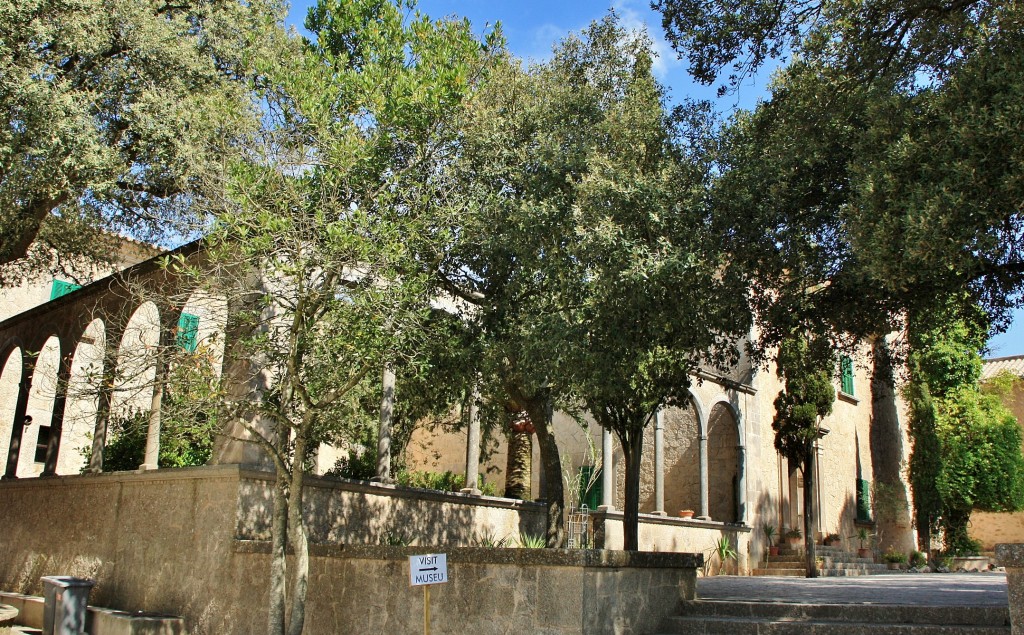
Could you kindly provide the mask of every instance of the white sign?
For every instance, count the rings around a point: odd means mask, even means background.
[[[448,582],[447,558],[446,554],[427,554],[410,556],[410,586],[416,586],[438,584]]]

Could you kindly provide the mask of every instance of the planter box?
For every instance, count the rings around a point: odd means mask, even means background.
[[[962,569],[968,571],[989,571],[990,560],[984,556],[972,556],[970,557],[953,557],[950,567],[950,571],[957,571]]]

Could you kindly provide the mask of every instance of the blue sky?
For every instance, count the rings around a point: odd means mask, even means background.
[[[675,102],[687,97],[715,100],[719,110],[727,112],[735,108],[752,108],[765,93],[769,73],[762,73],[745,84],[734,94],[718,99],[715,94],[715,88],[698,85],[690,80],[683,61],[678,60],[664,39],[660,15],[651,9],[648,0],[618,0],[599,2],[587,0],[420,0],[418,7],[421,12],[435,18],[452,15],[469,18],[475,31],[483,33],[500,20],[511,52],[526,59],[543,60],[549,57],[553,45],[568,33],[581,30],[591,22],[604,16],[613,7],[627,28],[645,28],[654,41],[654,47],[659,56],[654,67],[658,79],[670,89],[670,99]],[[1007,333],[994,337],[989,343],[989,356],[996,357],[1024,354],[1024,309],[1014,312],[1014,321]],[[306,13],[315,0],[297,0],[292,6],[287,22],[301,31]]]

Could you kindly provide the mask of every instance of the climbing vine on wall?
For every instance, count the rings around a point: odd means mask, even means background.
[[[1001,379],[984,390],[979,383],[981,364],[980,352],[987,334],[987,324],[983,315],[949,316],[937,320],[933,313],[925,323],[919,321],[911,323],[911,382],[907,394],[911,407],[911,434],[913,445],[910,468],[916,515],[921,545],[926,550],[930,545],[932,531],[941,530],[945,552],[953,554],[976,554],[978,546],[968,535],[967,529],[971,510],[1014,511],[1024,508],[1024,457],[1021,452],[1021,431],[1016,419],[1000,400],[1001,391],[1012,390],[1012,379]]]

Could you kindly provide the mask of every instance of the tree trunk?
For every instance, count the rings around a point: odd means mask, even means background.
[[[624,551],[639,551],[639,545],[638,533],[639,527],[639,507],[641,460],[643,441],[643,434],[642,430],[626,438],[619,436],[624,455],[625,471],[624,494],[625,494],[623,526],[624,540]]]
[[[814,529],[817,519],[817,510],[814,483],[815,455],[816,451],[813,443],[805,454],[804,465],[804,504],[805,508],[804,521],[805,552],[806,558],[806,578],[817,578],[819,573],[817,568]]]
[[[303,516],[304,472],[303,465],[306,454],[306,434],[299,434],[296,439],[294,453],[295,457],[290,492],[290,502],[288,517],[288,532],[294,556],[293,593],[291,605],[288,635],[301,635],[304,627],[305,607],[308,587],[309,559],[307,534]]]
[[[553,430],[551,407],[547,399],[538,398],[529,400],[524,405],[534,425],[538,439],[546,486],[547,523],[546,536],[546,548],[562,548],[564,540],[564,492],[559,454]]]
[[[286,577],[287,570],[286,561],[287,528],[288,510],[288,473],[278,468],[274,491],[271,536],[271,563],[268,626],[268,635],[283,635],[285,631]]]
[[[508,438],[508,455],[506,467],[506,474],[505,497],[525,500],[530,498],[532,453],[532,437],[529,433],[510,431]]]

